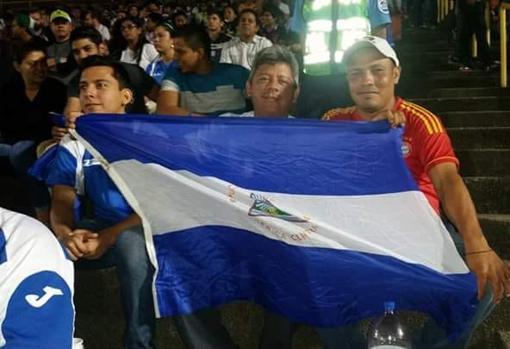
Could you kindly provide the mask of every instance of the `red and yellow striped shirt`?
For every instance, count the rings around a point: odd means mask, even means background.
[[[455,155],[449,138],[439,118],[425,108],[397,97],[394,110],[403,112],[405,116],[406,122],[403,137],[402,151],[408,167],[423,194],[424,193],[432,207],[439,213],[440,204],[438,196],[428,175],[428,171],[434,166],[440,163],[447,162],[452,162],[459,166],[459,162]],[[354,120],[359,121],[364,120],[356,111],[354,107],[332,109],[324,114],[322,120]]]

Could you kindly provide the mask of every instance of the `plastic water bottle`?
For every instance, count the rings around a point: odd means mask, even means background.
[[[406,331],[395,312],[395,302],[385,302],[384,304],[385,312],[383,316],[375,320],[368,334],[368,349],[411,349],[410,341],[408,340]]]

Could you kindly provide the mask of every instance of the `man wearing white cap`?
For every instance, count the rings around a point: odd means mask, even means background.
[[[72,29],[72,21],[70,16],[67,12],[58,9],[52,12],[50,16],[50,28],[55,38],[55,42],[47,48],[48,66],[50,69],[55,70],[59,64],[63,64],[67,62],[68,57],[71,52],[71,48],[69,40]]]
[[[465,258],[466,263],[477,279],[479,303],[476,314],[471,325],[456,343],[449,343],[445,337],[438,335],[437,329],[429,332],[434,326],[427,326],[420,338],[420,343],[413,343],[413,347],[423,348],[466,347],[474,330],[488,315],[492,309],[504,296],[510,294],[510,270],[490,247],[481,230],[473,203],[466,187],[458,172],[459,162],[453,151],[450,140],[439,118],[431,112],[420,106],[404,100],[395,95],[395,86],[399,81],[401,73],[400,63],[395,52],[385,40],[377,37],[366,36],[346,50],[343,60],[346,67],[349,90],[355,106],[330,110],[323,116],[323,120],[358,120],[373,121],[398,113],[402,113],[406,120],[403,138],[402,150],[407,165],[420,189],[425,195],[434,210],[439,214],[444,214],[446,223],[454,225],[457,229],[449,229],[453,239],[459,241],[458,250]],[[343,338],[356,337],[355,330],[343,328],[341,334]],[[323,340],[328,343],[334,337],[330,334],[320,333]],[[351,343],[344,348],[357,346]]]

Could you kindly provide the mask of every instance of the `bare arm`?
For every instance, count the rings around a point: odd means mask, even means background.
[[[441,163],[431,168],[428,173],[438,194],[444,210],[447,216],[457,228],[465,243],[466,255],[466,261],[470,269],[476,274],[478,286],[478,292],[479,298],[484,296],[486,284],[490,284],[494,294],[494,301],[497,303],[503,298],[504,294],[510,293],[510,270],[491,249],[482,231],[478,221],[474,205],[467,189],[462,179],[458,173],[456,165],[452,163]],[[483,251],[481,253],[470,253]]]
[[[54,232],[58,239],[62,241],[66,248],[71,258],[75,260],[82,257],[89,252],[85,244],[87,239],[96,237],[98,235],[86,230],[75,230],[74,213],[74,203],[76,198],[76,194],[73,188],[65,185],[56,185],[52,187],[52,204],[50,213],[51,225]]]
[[[175,91],[160,91],[157,101],[157,114],[175,115],[179,115],[186,116],[190,114],[190,111],[184,108],[179,107],[179,93]]]

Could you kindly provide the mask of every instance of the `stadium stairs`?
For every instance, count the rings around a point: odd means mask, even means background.
[[[405,30],[403,42],[398,49],[403,68],[403,77],[398,88],[399,95],[424,106],[440,116],[448,130],[461,163],[460,170],[475,202],[484,231],[494,249],[505,259],[510,259],[510,90],[498,88],[498,72],[475,71],[463,72],[448,64],[448,55],[453,51],[444,33],[437,30],[420,30]],[[123,322],[119,296],[119,287],[113,270],[77,272],[75,301],[77,314],[76,321],[76,336],[84,338],[86,349],[121,348]],[[244,302],[238,302],[222,307],[223,321],[240,348],[258,348],[258,338],[263,322],[263,312],[258,306]],[[489,318],[476,332],[470,347],[474,349],[510,349],[510,300],[506,299],[500,304]],[[31,214],[24,188],[7,170],[5,164],[0,163],[0,206]],[[171,319],[157,320],[157,348],[184,348]],[[315,331],[303,326],[298,331],[294,339],[295,348],[309,349],[321,347]],[[410,324],[420,322],[419,316],[410,315]]]

